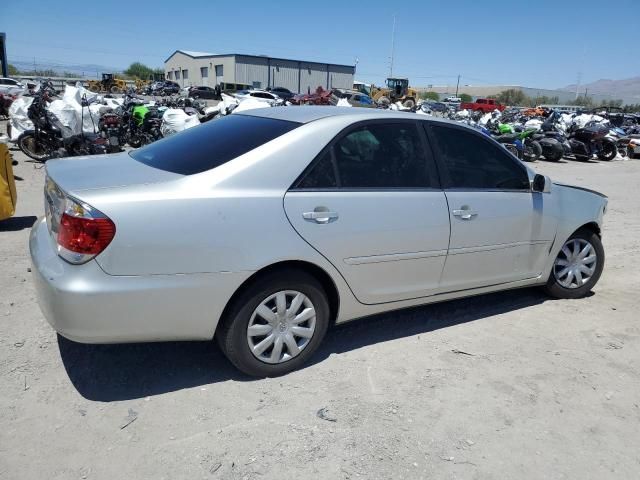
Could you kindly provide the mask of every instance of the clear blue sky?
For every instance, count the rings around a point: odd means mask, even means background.
[[[221,53],[248,53],[352,65],[358,58],[356,79],[378,83],[388,75],[393,13],[397,15],[394,75],[409,77],[414,86],[454,84],[458,73],[462,75],[461,84],[516,84],[545,88],[561,87],[575,82],[578,72],[582,72],[582,83],[604,78],[621,79],[640,75],[640,65],[637,54],[640,43],[640,0],[618,0],[611,2],[596,0],[556,0],[516,1],[474,0],[397,2],[393,1],[262,1],[224,2],[197,0],[181,1],[161,1],[111,0],[106,2],[25,0],[3,0],[0,30],[7,32],[8,60],[63,64],[98,64],[122,69],[137,59],[150,66],[162,66],[164,59],[177,49],[183,49]]]

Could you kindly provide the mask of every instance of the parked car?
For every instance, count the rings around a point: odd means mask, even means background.
[[[351,106],[355,107],[376,108],[376,105],[372,99],[367,95],[357,91],[342,89],[332,89],[332,104],[335,104],[341,98],[345,99]]]
[[[283,87],[274,87],[272,88],[267,88],[267,91],[273,93],[283,100],[287,101],[287,100],[291,99],[294,95],[294,93],[290,91],[290,90]]]
[[[495,100],[491,99],[478,98],[473,102],[467,102],[461,103],[460,108],[461,109],[476,111],[480,111],[484,113],[491,112],[495,110],[503,111],[506,107],[502,105]]]
[[[450,103],[461,103],[462,101],[463,100],[459,97],[453,96],[449,96],[445,98],[444,98],[443,102]]]
[[[220,99],[220,95],[216,91],[216,89],[211,87],[205,86],[193,86],[195,87],[190,87],[187,93],[188,97],[196,99],[216,99],[216,100]]]
[[[242,371],[255,376],[278,376],[303,365],[317,349],[330,325],[386,311],[518,287],[543,286],[552,297],[579,298],[588,294],[602,274],[605,258],[600,236],[608,197],[587,189],[560,184],[529,169],[492,139],[472,128],[449,121],[400,112],[328,107],[277,107],[230,115],[195,127],[130,152],[72,160],[52,160],[46,163],[45,216],[35,223],[30,236],[30,251],[38,299],[45,317],[62,336],[88,343],[216,339],[229,359]]]
[[[272,92],[265,91],[265,90],[252,89],[250,90],[242,90],[235,93],[235,97],[241,100],[247,98],[252,98],[269,102],[276,102],[281,100],[279,96]]]
[[[5,94],[12,95],[16,95],[24,92],[26,87],[23,83],[17,80],[10,78],[0,77],[0,93]]]
[[[176,83],[171,81],[166,80],[164,81],[160,81],[154,82],[146,89],[146,93],[150,95],[170,95],[179,93],[181,89],[180,85]]]
[[[420,106],[423,111],[429,111],[444,113],[449,111],[450,107],[446,104],[442,102],[437,102],[428,100],[421,103]]]

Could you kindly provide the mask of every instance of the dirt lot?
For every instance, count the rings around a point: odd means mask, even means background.
[[[380,479],[640,479],[640,243],[640,161],[537,163],[534,168],[554,178],[602,191],[611,198],[603,237],[608,263],[593,296],[579,301],[551,301],[535,288],[495,294],[373,317],[332,330],[310,367],[278,379],[252,380],[238,374],[211,343],[175,343],[114,346],[84,346],[57,337],[38,310],[30,277],[27,239],[30,226],[42,212],[43,173],[16,150],[19,200],[17,217],[0,225],[0,478],[12,479]]]

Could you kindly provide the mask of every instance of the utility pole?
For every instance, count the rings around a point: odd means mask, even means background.
[[[461,75],[459,73],[457,79],[456,91],[455,96],[458,97],[458,92],[460,79]]]
[[[389,77],[392,78],[393,76],[394,51],[395,37],[396,20],[396,16],[394,13],[393,20],[392,35],[391,42],[391,46],[390,67],[390,72]]]
[[[577,100],[579,96],[579,89],[581,78],[582,72],[578,72],[577,77],[576,87],[575,98]]]

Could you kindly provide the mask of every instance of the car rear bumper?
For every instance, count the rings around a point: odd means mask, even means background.
[[[94,259],[83,265],[73,265],[66,262],[57,255],[55,244],[48,231],[46,221],[42,217],[33,227],[30,237],[30,248],[33,275],[39,304],[44,315],[53,328],[64,337],[83,343],[110,343],[179,340],[200,340],[212,338],[220,316],[228,300],[243,281],[250,276],[251,272],[177,275],[115,276],[106,274]]]

